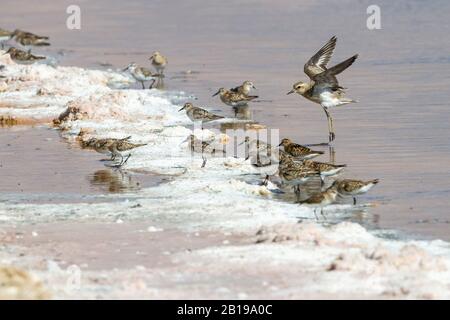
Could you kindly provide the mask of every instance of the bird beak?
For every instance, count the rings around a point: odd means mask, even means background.
[[[253,84],[252,88],[256,90],[256,88]]]
[[[278,146],[278,147],[282,145],[282,141]]]
[[[122,71],[124,72],[128,70],[130,68],[128,67],[124,68]]]
[[[293,93],[296,91],[293,89],[286,94],[288,95]]]
[[[214,94],[211,96],[213,97],[219,94],[220,92],[220,90],[218,91]]]
[[[177,111],[179,112],[185,109],[185,106],[182,107],[182,108]]]

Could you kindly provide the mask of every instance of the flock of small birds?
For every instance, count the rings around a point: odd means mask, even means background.
[[[13,39],[18,43],[24,47],[39,46],[49,46],[50,44],[48,41],[49,37],[45,36],[41,36],[34,34],[30,32],[24,31],[17,29],[13,31],[8,31],[0,28],[0,42],[3,50],[5,43]],[[37,56],[31,53],[31,48],[26,51],[12,46],[4,53],[10,55],[11,59],[18,63],[25,64],[30,64],[35,62],[39,60],[44,60],[47,58],[43,56]]]
[[[168,59],[157,51],[155,51],[149,58],[153,67],[155,68],[156,72],[144,67],[140,66],[133,62],[128,65],[123,71],[129,71],[134,79],[142,84],[142,89],[145,89],[145,85],[144,82],[151,81],[149,88],[150,90],[155,83],[157,79],[160,79],[164,77],[163,73],[166,66],[168,62]]]
[[[357,196],[367,192],[378,183],[378,179],[365,181],[348,179],[335,179],[346,168],[345,164],[335,164],[311,160],[325,153],[323,151],[313,150],[308,147],[294,142],[287,138],[282,139],[279,145],[275,147],[263,141],[246,137],[245,142],[249,151],[249,155],[246,160],[251,157],[253,167],[261,168],[277,164],[277,174],[281,180],[283,185],[293,187],[298,203],[306,205],[312,205],[319,208],[335,203],[338,197],[352,197],[355,205]],[[333,126],[333,120],[328,109],[357,101],[345,97],[345,88],[340,86],[336,76],[353,64],[359,55],[355,55],[330,68],[327,67],[336,46],[337,38],[333,36],[322,48],[308,60],[304,66],[304,72],[310,78],[309,82],[296,82],[287,94],[296,93],[313,102],[319,104],[323,109],[328,120],[329,144],[336,138]],[[120,156],[120,162],[114,166],[120,168],[127,162],[130,156],[129,151],[146,144],[130,143],[131,136],[120,139],[109,138],[103,139],[92,138],[82,143],[82,147],[91,148],[102,154],[107,154],[111,156],[109,160],[114,161]],[[153,87],[156,80],[164,77],[164,71],[168,63],[168,59],[156,50],[149,58],[155,71],[139,66],[135,63],[131,63],[122,71],[128,71],[135,80],[141,83],[143,89],[145,89],[145,82],[150,81],[149,90]],[[219,95],[220,100],[227,105],[233,107],[235,111],[259,97],[255,95],[251,95],[251,91],[257,89],[251,81],[244,81],[241,85],[230,89],[220,88],[213,96]],[[3,49],[4,43],[12,39],[24,46],[49,46],[48,37],[35,35],[29,32],[18,30],[11,32],[0,29],[0,40]],[[191,151],[202,153],[203,161],[202,167],[206,166],[206,159],[203,154],[215,154],[226,155],[222,148],[213,147],[213,141],[204,141],[191,134],[182,142],[187,142]],[[191,102],[187,102],[179,111],[185,111],[188,118],[194,122],[200,122],[203,130],[203,123],[219,120],[224,118],[205,109],[195,106]],[[6,52],[15,61],[19,63],[31,63],[47,58],[33,55],[30,50],[26,51],[11,46]],[[301,200],[301,190],[303,186],[314,178],[319,178],[321,183],[320,191],[311,195],[305,199]],[[267,186],[270,176],[266,175],[263,184]],[[326,178],[334,180],[327,188]]]
[[[339,179],[335,178],[345,169],[346,165],[314,161],[312,159],[325,153],[296,143],[287,138],[282,139],[277,149],[265,142],[256,139],[252,140],[247,136],[244,142],[248,145],[248,147],[252,165],[257,168],[270,167],[277,163],[277,174],[281,180],[283,185],[292,186],[296,195],[296,202],[306,205],[312,205],[319,208],[335,203],[338,197],[352,197],[356,205],[356,197],[369,191],[380,180],[376,179],[366,181],[350,179]],[[336,46],[337,38],[333,36],[322,48],[308,60],[304,66],[304,72],[310,78],[309,82],[296,82],[287,94],[296,93],[311,101],[320,105],[323,109],[327,117],[329,134],[329,144],[336,138],[333,126],[333,120],[328,109],[358,101],[345,97],[345,88],[340,86],[336,76],[353,64],[359,55],[355,55],[330,68],[327,67]],[[231,89],[221,88],[212,96],[219,95],[220,100],[225,104],[234,108],[235,114],[240,107],[248,106],[249,102],[254,101],[259,96],[249,94],[256,88],[251,81],[245,81],[239,86]],[[224,118],[205,109],[195,106],[191,102],[187,102],[179,111],[185,110],[187,115],[191,121],[203,123]],[[213,152],[217,155],[217,148],[212,147],[212,141],[203,142],[192,135],[188,137],[191,150],[198,152]],[[301,188],[315,178],[319,178],[321,183],[321,191],[310,195],[305,199],[301,200]],[[266,185],[271,177],[267,174],[262,184]],[[326,179],[334,179],[330,186],[326,187]],[[205,166],[206,161],[204,157],[202,167]]]

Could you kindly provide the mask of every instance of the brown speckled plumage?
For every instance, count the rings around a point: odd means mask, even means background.
[[[20,30],[15,30],[12,35],[14,37],[15,41],[19,43],[24,46],[31,46],[29,45],[38,46],[48,46],[51,44],[50,43],[46,41],[50,38],[45,36],[40,36],[32,33]]]
[[[12,47],[8,49],[7,53],[10,55],[11,59],[17,62],[26,63],[32,63],[39,60],[43,60],[47,58],[46,57],[40,56],[36,56],[32,54],[29,52],[25,51]]]
[[[220,98],[222,102],[230,106],[236,107],[246,105],[251,101],[259,97],[257,96],[249,96],[243,93],[235,92],[228,90],[224,88],[220,88],[218,92],[217,92],[212,96],[219,95]]]
[[[285,138],[281,140],[280,146],[283,146],[285,152],[297,159],[311,159],[325,153],[322,151],[316,151],[302,145],[294,143],[289,139]]]
[[[216,115],[204,109],[195,106],[191,103],[187,102],[179,111],[186,110],[186,114],[191,120],[192,121],[196,121],[207,122],[220,119],[224,119],[222,118],[224,117]]]

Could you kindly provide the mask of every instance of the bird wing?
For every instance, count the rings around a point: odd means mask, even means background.
[[[234,92],[230,90],[228,93],[228,97],[230,101],[234,102],[249,101],[250,101],[259,97],[257,96],[248,96],[242,93],[236,92]]]
[[[315,82],[316,86],[323,87],[331,87],[335,89],[343,88],[339,86],[336,76],[342,72],[355,62],[358,56],[359,55],[355,55],[340,63],[313,77],[312,80]]]
[[[308,62],[304,66],[304,72],[312,79],[319,74],[327,70],[326,66],[330,60],[336,45],[337,38],[334,35],[315,55],[310,58]]]
[[[195,108],[193,114],[195,119],[202,120],[214,120],[218,119],[223,118],[223,117],[216,115],[204,109],[200,108]]]
[[[141,73],[146,77],[152,77],[153,75],[151,71],[151,70],[141,67],[139,68]]]
[[[239,86],[235,87],[228,90],[234,93],[240,93],[241,91],[241,87],[243,86]]]

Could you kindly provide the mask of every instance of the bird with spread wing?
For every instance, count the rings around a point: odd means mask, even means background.
[[[330,68],[326,68],[329,62],[335,49],[337,39],[334,35],[304,66],[304,71],[310,79],[310,82],[304,82],[300,81],[295,83],[292,90],[286,94],[296,93],[301,95],[311,101],[321,105],[327,117],[329,133],[329,143],[335,139],[335,135],[333,125],[333,120],[329,112],[329,108],[351,103],[356,102],[355,100],[345,97],[344,87],[340,86],[336,76],[349,67],[357,59],[358,55],[355,55],[340,63]]]

